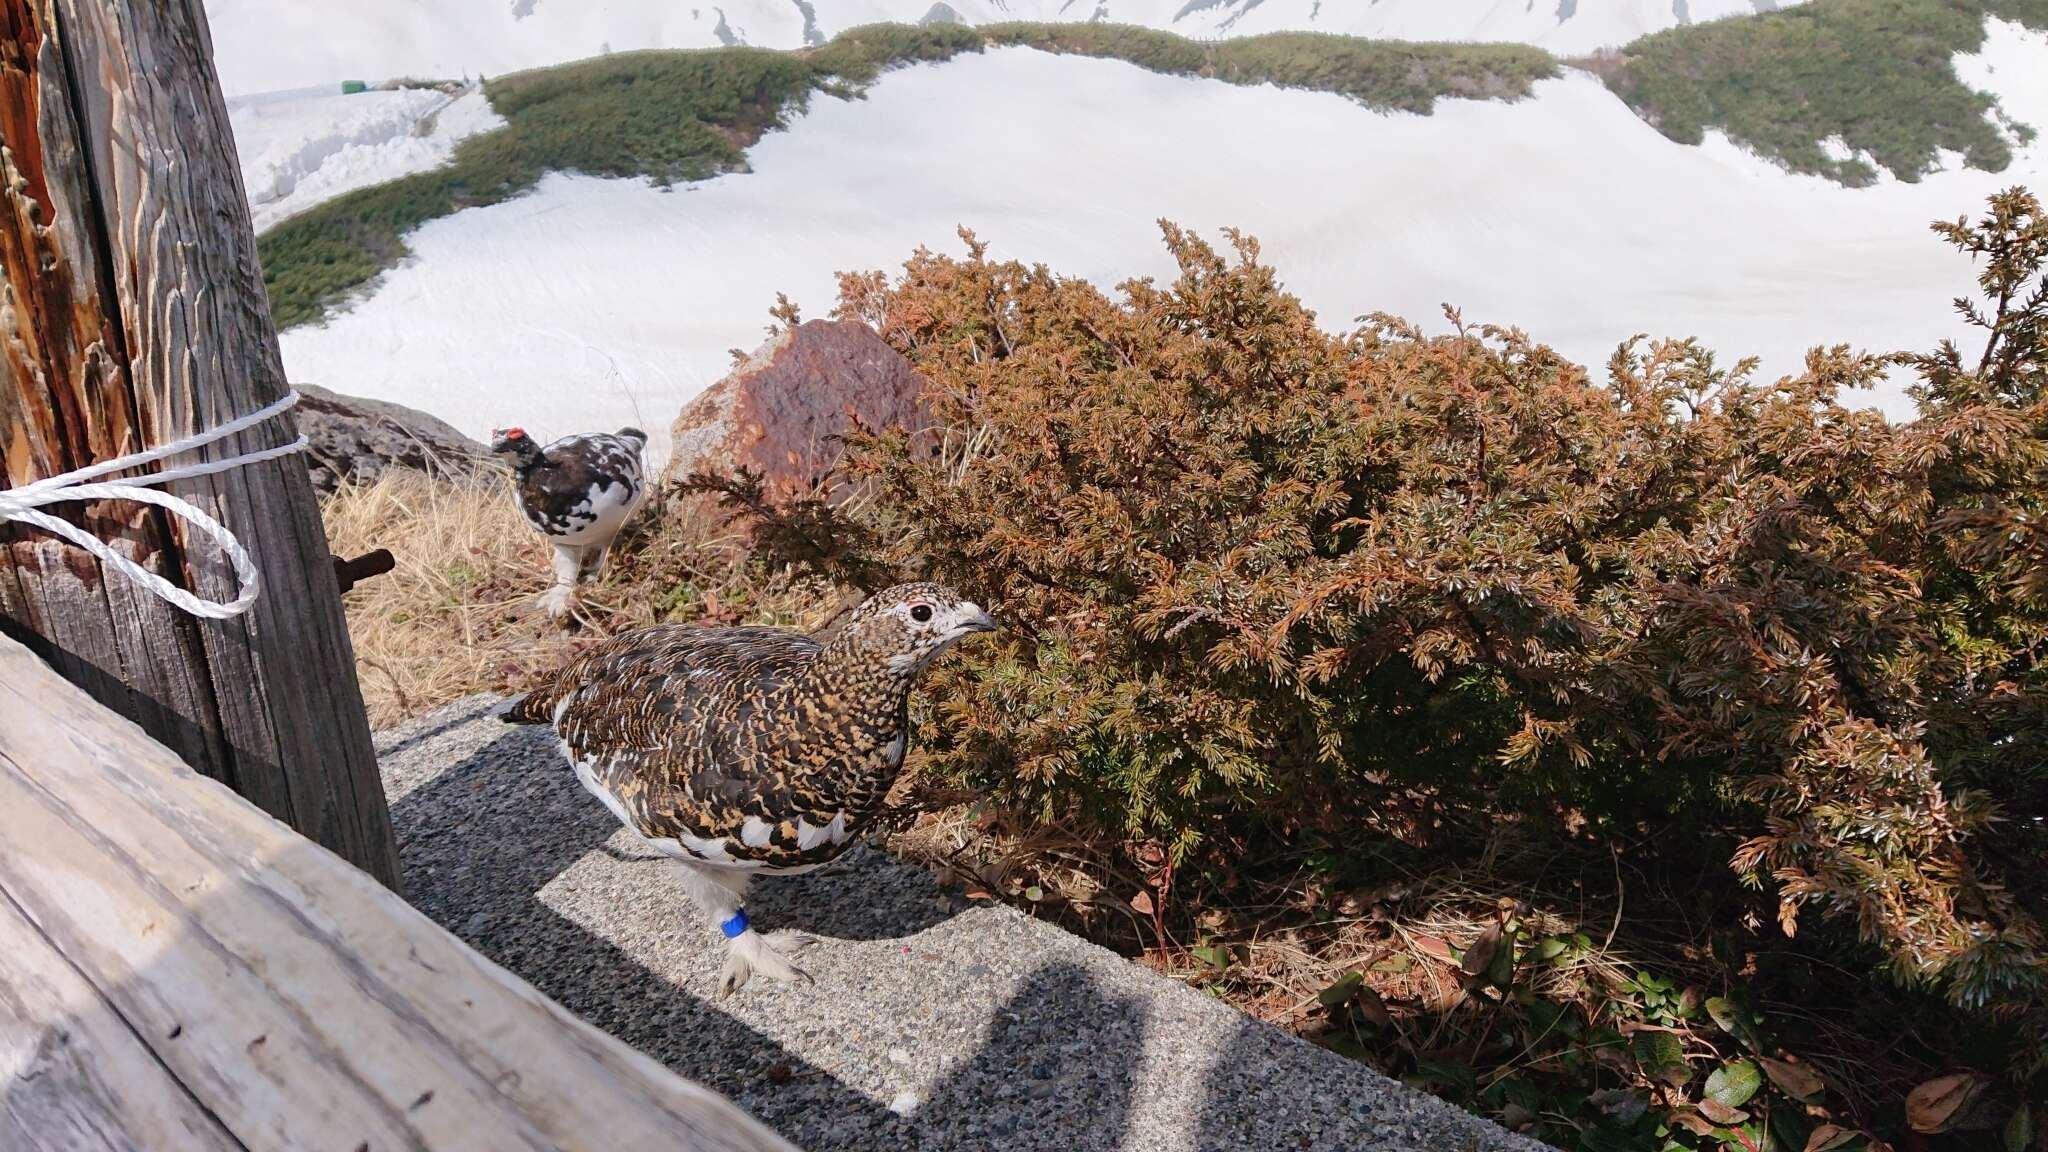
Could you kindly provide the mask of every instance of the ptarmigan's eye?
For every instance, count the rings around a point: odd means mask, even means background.
[[[933,609],[929,604],[921,603],[911,605],[910,614],[913,620],[922,623],[930,621],[933,616]]]

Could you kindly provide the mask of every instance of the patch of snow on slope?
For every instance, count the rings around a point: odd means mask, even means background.
[[[255,227],[260,232],[283,219],[339,194],[445,164],[460,139],[504,124],[480,92],[453,97],[436,90],[409,89],[342,94],[334,89],[263,94],[229,100],[229,112]]]
[[[1316,0],[1227,0],[1161,24],[1149,10],[1138,21],[1198,36],[1244,36],[1294,29],[1389,39],[1521,42],[1570,56],[1624,43],[1682,23],[1695,23],[1758,12],[1755,0],[1688,0],[1682,20],[1674,0],[1524,0],[1510,3],[1445,0],[1381,0],[1317,5]],[[1112,0],[1111,19],[1130,21],[1125,13],[1158,0]]]
[[[403,76],[453,80],[560,63],[616,50],[715,47],[730,40],[762,47],[796,48],[858,25],[877,22],[918,23],[934,13],[934,0],[587,0],[353,0],[342,7],[305,0],[206,0],[223,90],[236,95],[313,82],[378,81]],[[1683,23],[1674,0],[1520,0],[1129,0],[947,0],[945,7],[965,22],[1104,20],[1150,26],[1204,39],[1301,30],[1409,40],[1518,41],[1573,55]],[[1691,22],[1755,12],[1761,0],[1688,0],[1684,11]]]
[[[784,49],[802,46],[806,22],[801,10],[788,0],[639,0],[535,0],[521,16],[504,0],[354,0],[342,5],[313,0],[205,0],[222,90],[233,95],[321,82],[380,81],[400,77],[441,80],[475,78],[595,56],[614,50],[716,47],[721,23],[745,29],[750,43]]]
[[[2048,58],[2048,31],[2035,31],[2022,25],[1993,17],[1986,20],[1986,41],[1978,53],[1955,56],[1953,63],[1958,76],[1965,83],[1994,97],[2000,106],[1991,116],[2016,149],[2022,147],[2010,125],[2026,125],[2038,134],[2034,148],[2040,149],[2048,135],[2048,67],[2042,66]],[[2048,189],[2036,184],[2036,190],[2048,195]]]
[[[1469,320],[1514,323],[1594,370],[1630,334],[1697,335],[1729,361],[1756,352],[1768,373],[1796,372],[1809,345],[1845,342],[1874,349],[1923,348],[1960,331],[1948,299],[1970,285],[1971,265],[1928,233],[1928,221],[1974,211],[1989,192],[2016,182],[2048,183],[2041,144],[2026,150],[2009,173],[1953,172],[1861,191],[1786,172],[1716,137],[1697,149],[1669,142],[1583,73],[1545,82],[1523,103],[1444,101],[1433,117],[1376,114],[1335,96],[1159,76],[1124,64],[1015,49],[890,74],[861,102],[815,97],[809,114],[751,150],[751,171],[665,192],[640,182],[551,175],[532,196],[434,221],[408,238],[417,257],[389,274],[353,312],[282,337],[291,378],[423,407],[473,435],[514,422],[546,435],[632,423],[657,434],[659,454],[678,407],[729,369],[728,348],[755,348],[778,289],[818,317],[834,304],[836,271],[896,267],[918,244],[958,253],[955,226],[972,226],[999,257],[1023,257],[1108,288],[1129,275],[1172,276],[1154,221],[1163,216],[1211,235],[1230,224],[1257,235],[1287,284],[1337,330],[1366,310],[1396,311],[1441,330],[1440,303],[1459,304]],[[2048,76],[2048,42],[1995,26],[1982,58],[1997,61],[2000,91],[2021,118],[2048,112],[2048,102],[2005,83],[2015,75]],[[1895,388],[1873,398],[1890,413],[1910,410]]]

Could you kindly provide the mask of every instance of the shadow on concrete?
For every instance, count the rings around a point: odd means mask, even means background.
[[[1144,1007],[1139,1001],[1102,992],[1084,969],[1068,962],[1054,962],[1037,969],[998,1010],[982,1045],[970,1059],[953,1069],[914,1114],[905,1146],[935,1149],[997,1148],[1078,1150],[1123,1148],[1128,1132],[1136,1072],[1144,1056]]]

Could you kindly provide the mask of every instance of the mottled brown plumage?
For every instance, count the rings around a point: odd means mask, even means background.
[[[916,676],[955,640],[994,626],[982,609],[937,584],[908,584],[887,590],[863,604],[829,643],[778,629],[660,626],[624,634],[597,645],[506,710],[507,721],[550,724],[580,781],[629,827],[684,866],[694,896],[718,919],[728,893],[733,914],[751,875],[807,872],[845,851],[873,818],[899,772],[908,735],[907,699]],[[741,953],[761,946],[739,914],[742,935],[732,932],[738,975],[728,966],[728,986],[736,987],[754,966],[776,975],[774,958]]]

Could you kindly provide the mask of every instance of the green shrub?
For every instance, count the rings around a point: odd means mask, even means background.
[[[914,63],[944,61],[964,52],[980,52],[983,40],[975,29],[960,24],[936,23],[927,25],[877,24],[850,28],[808,56],[814,68],[856,90],[869,83],[888,68]]]
[[[1270,84],[1339,93],[1374,108],[1429,113],[1437,98],[1518,99],[1527,96],[1535,82],[1558,75],[1557,61],[1538,48],[1511,44],[1466,44],[1377,41],[1312,33],[1280,33],[1221,41],[1212,47],[1213,76],[1235,84]]]
[[[1995,103],[1957,78],[1952,57],[1981,49],[1987,13],[2048,29],[2048,5],[2039,0],[1810,0],[1773,12],[1669,29],[1627,44],[1618,61],[1592,61],[1614,91],[1663,134],[1683,144],[1698,144],[1708,128],[1722,128],[1734,139],[1795,169],[1827,176],[1853,186],[1871,183],[1878,173],[1861,159],[1832,159],[1821,142],[1835,137],[1903,180],[1914,181],[1934,167],[1939,148],[1960,152],[1971,167],[2002,171],[2012,160],[2008,143],[1988,117]]]
[[[1902,981],[1941,990],[1958,1009],[2039,1014],[2048,967],[2041,928],[2044,833],[2048,534],[2037,526],[2048,503],[2048,226],[2033,198],[2013,192],[1982,223],[1945,226],[1949,240],[1985,259],[1987,350],[1971,363],[1950,349],[1917,359],[1924,416],[1900,426],[1837,399],[1902,360],[1816,349],[1801,376],[1761,385],[1689,342],[1624,346],[1601,382],[1515,331],[1465,327],[1439,338],[1383,316],[1342,337],[1327,336],[1242,238],[1231,258],[1166,225],[1179,279],[1124,284],[1121,299],[1020,263],[917,253],[894,282],[880,274],[844,276],[839,315],[869,322],[917,365],[946,436],[943,451],[914,453],[899,433],[850,436],[846,470],[872,494],[838,512],[811,506],[761,525],[765,553],[865,584],[915,572],[956,583],[1013,626],[1002,638],[939,668],[921,762],[1051,822],[1165,842],[1183,859],[1281,820],[1335,834],[1373,820],[1376,798],[1418,789],[1464,811],[1542,816],[1726,845],[1739,872],[1773,893],[1787,933],[1808,907],[1850,920]]]
[[[1141,26],[1107,23],[1052,23],[1014,22],[985,25],[977,29],[990,43],[1003,46],[1021,46],[1054,53],[1118,59],[1158,73],[1173,75],[1198,75],[1208,67],[1208,54],[1203,44],[1178,35]]]
[[[1007,23],[979,29],[994,44],[1023,46],[1050,52],[1119,59],[1162,74],[1206,76],[1240,85],[1268,84],[1342,94],[1375,109],[1429,113],[1440,96],[1513,100],[1528,95],[1534,82],[1557,75],[1557,62],[1541,49],[1520,45],[1387,42],[1313,33],[1280,33],[1206,43],[1143,27],[1101,23],[1062,24]]]

